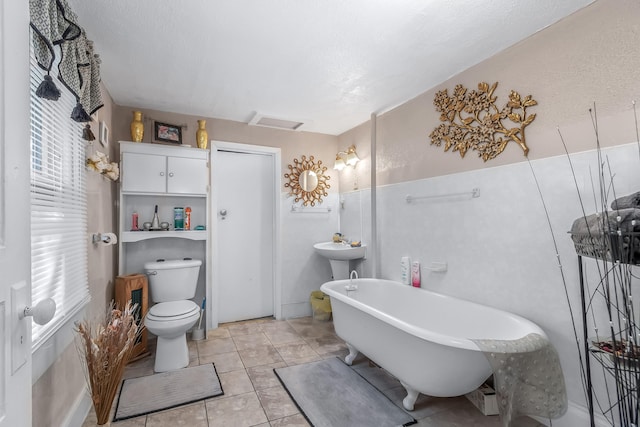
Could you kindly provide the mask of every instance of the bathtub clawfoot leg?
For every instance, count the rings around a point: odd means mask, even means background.
[[[351,367],[352,363],[357,356],[358,354],[358,350],[350,344],[346,343],[347,346],[349,350],[349,354],[345,357],[345,362]]]
[[[414,409],[414,405],[416,401],[419,394],[419,392],[413,389],[407,385],[405,383],[401,382],[402,386],[406,389],[407,395],[403,400],[403,406],[406,410],[411,411],[415,410]]]

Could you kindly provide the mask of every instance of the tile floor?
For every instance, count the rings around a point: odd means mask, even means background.
[[[273,373],[273,368],[299,364],[336,356],[344,357],[348,352],[343,341],[335,335],[332,322],[321,322],[308,317],[281,321],[262,319],[221,325],[218,329],[209,332],[206,340],[188,342],[190,353],[190,366],[207,363],[214,363],[225,394],[198,403],[148,415],[112,423],[112,427],[172,427],[177,426],[200,427],[287,427],[310,426]],[[465,397],[449,398],[436,398],[420,395],[412,415],[418,422],[415,426],[434,427],[499,427],[498,416],[483,416]],[[397,380],[359,354],[353,364],[355,369],[399,406],[404,395],[404,390]],[[153,374],[153,355],[127,365],[125,379]],[[542,425],[526,417],[515,423],[516,427],[537,427]],[[96,425],[95,414],[92,409],[82,427],[92,427]],[[149,346],[153,351],[153,340]]]

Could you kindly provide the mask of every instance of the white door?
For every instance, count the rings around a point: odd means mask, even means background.
[[[0,178],[0,225],[0,328],[3,334],[0,352],[0,427],[10,427],[31,426],[31,318],[19,320],[12,306],[12,289],[20,289],[22,298],[30,299],[30,264],[29,183],[30,178],[29,89],[29,3],[21,1],[2,1],[0,5],[0,70],[4,70],[0,76]]]
[[[222,323],[274,315],[274,241],[275,237],[274,224],[274,207],[277,200],[274,185],[274,157],[266,154],[226,151],[216,151],[216,163],[212,162],[213,176],[217,180],[216,191],[212,196],[216,198],[217,211],[212,214],[216,224],[217,254],[217,290],[218,322]]]

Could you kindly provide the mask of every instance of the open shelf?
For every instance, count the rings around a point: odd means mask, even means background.
[[[125,231],[121,233],[121,241],[125,243],[132,242],[137,242],[150,239],[161,238],[174,237],[193,240],[207,240],[207,230],[169,230],[167,231]]]

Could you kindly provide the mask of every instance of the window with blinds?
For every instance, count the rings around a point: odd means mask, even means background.
[[[89,301],[87,262],[87,214],[85,168],[85,143],[81,138],[83,125],[72,120],[70,115],[76,103],[75,98],[60,82],[55,82],[63,94],[56,102],[37,97],[35,93],[45,74],[37,64],[32,51],[31,60],[31,227],[32,300],[34,304],[48,297],[55,299],[57,307],[55,316],[52,321],[45,325],[32,324],[32,347],[34,351]],[[53,69],[58,69],[55,63]]]

